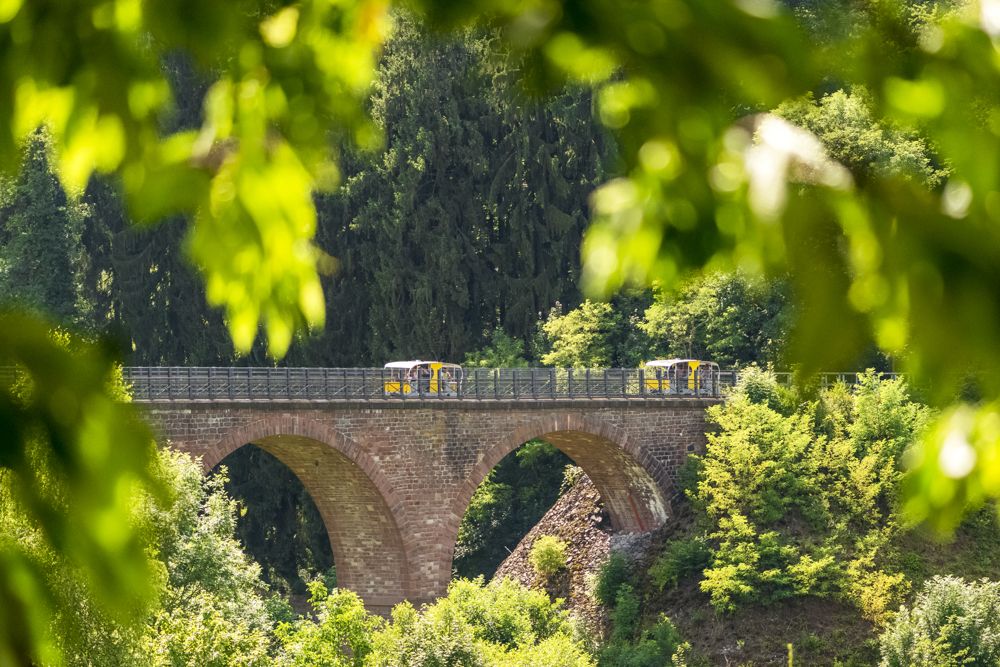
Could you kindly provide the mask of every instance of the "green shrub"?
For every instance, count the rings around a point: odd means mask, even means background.
[[[656,624],[644,631],[638,641],[632,642],[620,638],[614,639],[600,652],[599,667],[683,667],[686,663],[685,657],[691,647],[683,641],[679,632],[667,616],[661,615]]]
[[[585,474],[581,467],[574,465],[566,465],[563,470],[563,478],[560,484],[560,488],[559,490],[560,496],[568,491],[580,481]]]
[[[695,454],[689,454],[684,461],[678,470],[677,487],[679,493],[690,499],[694,499],[697,495],[697,487],[701,474],[702,463],[701,457]]]
[[[743,396],[753,403],[765,405],[777,412],[784,414],[791,412],[794,404],[794,397],[792,393],[778,384],[775,374],[771,371],[762,369],[755,365],[751,365],[740,372],[738,381],[733,390],[733,395]]]
[[[787,571],[792,581],[795,593],[802,595],[812,594],[822,596],[830,595],[835,591],[835,587],[839,582],[841,572],[833,555],[827,554],[814,558],[806,552],[797,562],[788,565]]]
[[[664,551],[657,559],[650,569],[649,573],[653,582],[662,590],[667,586],[675,587],[682,578],[695,573],[700,573],[709,565],[711,558],[711,552],[704,537],[694,537],[689,539],[669,541],[666,545]]]
[[[566,552],[567,544],[557,537],[545,535],[538,538],[531,547],[529,559],[534,569],[540,576],[548,578],[565,568],[567,563],[566,558]]]
[[[279,594],[272,594],[264,597],[265,609],[274,626],[283,623],[291,623],[295,621],[297,616],[293,608],[287,598]]]
[[[300,618],[293,623],[284,623],[278,626],[275,634],[281,647],[281,651],[274,662],[283,667],[304,667],[308,665],[327,665],[331,667],[360,667],[366,659],[372,657],[374,634],[384,626],[384,620],[367,612],[361,599],[357,594],[345,589],[328,590],[320,580],[314,580],[308,584],[313,615]]]
[[[486,584],[479,578],[473,581],[461,579],[452,582],[446,596],[418,610],[406,601],[396,606],[389,621],[366,612],[359,597],[344,590],[328,592],[319,581],[311,583],[313,615],[280,625],[276,633],[281,648],[273,663],[281,667],[324,665],[331,667],[519,667],[595,667],[559,601],[554,602],[543,592],[526,588],[508,579]]]
[[[903,573],[890,573],[879,570],[859,571],[850,568],[849,573],[847,591],[850,596],[866,618],[880,624],[885,622],[891,617],[891,610],[897,606],[911,586]]]
[[[1000,665],[1000,583],[984,579],[978,582],[969,582],[957,577],[933,577],[926,583],[911,609],[901,608],[893,623],[881,637],[882,667],[948,667],[962,665]]]
[[[485,664],[489,667],[595,667],[592,659],[570,638],[564,635],[558,635],[540,641],[536,644],[525,645],[516,650],[489,648],[485,651]]]
[[[510,648],[533,641],[537,638],[551,636],[568,630],[559,601],[553,602],[545,592],[529,589],[509,579],[484,584],[481,577],[474,580],[458,580],[451,583],[448,590],[447,602],[472,626],[474,635],[477,639]]]
[[[507,579],[486,584],[479,578],[475,580],[459,580],[451,582],[447,596],[418,611],[407,603],[397,605],[392,614],[392,621],[372,637],[373,652],[366,658],[365,667],[594,667],[559,601],[553,602],[544,592],[528,589]]]
[[[600,568],[594,588],[594,597],[598,602],[607,607],[611,607],[616,600],[620,587],[630,581],[632,574],[632,570],[629,560],[619,552],[611,552],[608,559]]]
[[[612,627],[611,642],[618,643],[631,641],[637,636],[641,614],[641,603],[639,598],[632,586],[628,584],[622,584],[617,593],[614,607],[610,615]]]

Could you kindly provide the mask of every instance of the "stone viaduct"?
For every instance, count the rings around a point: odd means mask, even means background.
[[[277,457],[303,482],[325,522],[340,584],[358,593],[372,610],[383,612],[405,598],[418,605],[444,594],[451,576],[453,553],[460,522],[475,490],[494,466],[528,440],[541,438],[563,451],[592,478],[605,503],[613,526],[619,532],[643,532],[657,528],[669,519],[677,471],[689,452],[699,450],[705,441],[705,408],[718,398],[654,396],[617,391],[517,396],[392,398],[371,391],[368,395],[321,394],[268,390],[266,397],[246,386],[233,392],[232,386],[206,394],[170,378],[168,392],[149,389],[157,383],[141,376],[141,369],[127,369],[137,400],[162,443],[201,457],[205,470],[213,469],[235,450],[252,443]]]

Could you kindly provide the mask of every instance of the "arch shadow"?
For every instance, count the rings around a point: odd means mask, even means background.
[[[625,431],[599,419],[577,414],[569,414],[542,418],[514,430],[485,452],[464,482],[449,515],[448,535],[453,553],[460,523],[476,490],[493,468],[505,457],[531,439],[542,439],[563,452],[591,478],[599,492],[610,516],[613,529],[617,532],[632,533],[646,532],[661,527],[671,515],[670,492],[672,485],[666,468],[650,454],[631,440]]]
[[[338,584],[359,594],[369,607],[383,609],[409,597],[411,583],[409,562],[399,527],[403,522],[398,497],[377,465],[356,442],[323,423],[287,415],[275,415],[252,422],[229,432],[203,455],[202,462],[206,472],[211,471],[231,453],[250,443],[272,454],[295,474],[317,507],[327,530],[338,578]]]

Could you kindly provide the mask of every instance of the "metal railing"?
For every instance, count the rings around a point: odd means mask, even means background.
[[[824,372],[818,373],[809,380],[808,385],[814,387],[826,389],[838,384],[844,384],[851,386],[859,383],[859,378],[863,373],[856,371],[846,371],[842,372]],[[778,384],[787,387],[793,387],[798,375],[791,372],[773,372]],[[886,380],[902,378],[905,374],[890,372],[879,372],[878,376],[882,379]],[[735,373],[737,378],[740,371],[722,371]]]
[[[386,383],[398,388],[400,380],[385,368],[260,368],[249,367],[125,367],[124,379],[131,387],[133,399],[140,402],[201,401],[269,401],[476,400],[545,400],[635,398],[719,398],[738,381],[739,370],[714,371],[697,382],[683,381],[672,388],[665,375],[658,375],[645,369],[557,369],[551,368],[465,369],[461,378],[448,381],[446,391],[431,391],[430,383],[414,382],[410,394],[387,390]],[[823,388],[838,382],[856,384],[858,374],[853,372],[819,374],[815,381]],[[776,373],[781,384],[792,385],[793,373]]]
[[[559,369],[549,368],[465,369],[461,378],[447,382],[448,391],[434,392],[429,383],[414,382],[409,393],[387,390],[386,386],[399,387],[399,378],[388,369],[325,368],[180,367],[125,367],[124,378],[131,388],[134,401],[145,402],[194,401],[301,401],[406,400],[428,399],[441,400],[532,400],[618,398],[715,398],[735,380],[735,372],[718,371],[696,383],[686,383],[671,389],[667,379],[642,369]]]

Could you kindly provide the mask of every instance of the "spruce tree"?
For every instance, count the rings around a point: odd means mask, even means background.
[[[4,200],[0,208],[0,296],[5,302],[46,314],[59,323],[74,326],[80,325],[90,307],[81,297],[80,282],[84,261],[80,243],[82,224],[86,209],[70,203],[50,165],[50,144],[44,132],[40,132],[26,145],[21,171],[13,184],[5,188]]]
[[[484,320],[486,303],[479,288],[487,277],[483,256],[485,235],[482,193],[485,180],[487,145],[481,120],[489,112],[481,95],[476,94],[486,85],[473,54],[463,42],[424,35],[412,22],[404,20],[385,54],[373,101],[373,114],[386,131],[386,151],[369,175],[381,184],[361,212],[362,223],[374,230],[373,293],[370,326],[375,356],[458,359],[478,341],[478,324]]]

